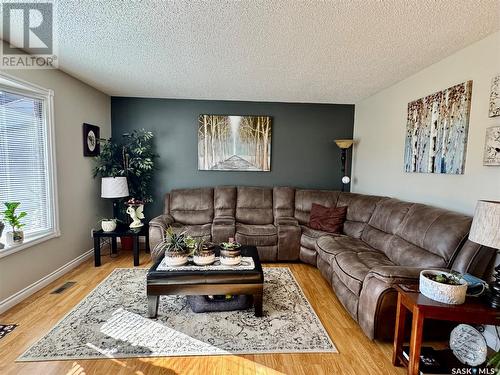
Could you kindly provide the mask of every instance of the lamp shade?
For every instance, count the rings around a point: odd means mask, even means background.
[[[339,148],[343,149],[347,149],[351,147],[354,141],[353,139],[336,139],[335,142]]]
[[[496,249],[500,249],[500,202],[496,201],[479,200],[477,204],[469,236],[469,240],[482,245]]]
[[[128,197],[129,193],[127,181],[127,177],[103,177],[101,181],[101,198],[119,198]]]

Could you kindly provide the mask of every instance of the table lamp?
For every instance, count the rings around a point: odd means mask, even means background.
[[[341,149],[341,162],[342,182],[342,186],[341,191],[344,191],[345,187],[345,185],[349,183],[350,182],[350,178],[346,174],[347,153],[347,149],[348,149],[353,145],[354,141],[353,139],[338,139],[336,140],[335,141],[336,145]]]
[[[113,218],[117,218],[119,213],[118,200],[120,198],[129,197],[129,191],[126,177],[103,177],[101,181],[101,197],[113,199]]]
[[[480,200],[477,204],[468,240],[497,250],[500,249],[500,201],[494,201]],[[490,287],[489,302],[492,307],[496,308],[500,308],[500,264],[495,267],[494,280]]]

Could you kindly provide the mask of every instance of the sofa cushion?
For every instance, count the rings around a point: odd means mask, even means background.
[[[281,217],[294,217],[295,197],[295,189],[290,187],[273,187],[273,211],[275,220]]]
[[[310,212],[313,203],[320,204],[327,207],[335,207],[339,195],[339,191],[315,190],[304,190],[298,189],[295,193],[295,207],[294,216],[298,220],[300,224],[309,224]]]
[[[323,260],[327,261],[331,261],[331,258],[341,253],[346,252],[352,252],[356,253],[361,252],[376,252],[376,250],[361,240],[350,237],[344,235],[340,236],[333,236],[329,235],[320,237],[316,242],[316,249],[319,255]]]
[[[170,215],[174,218],[177,223],[194,225],[211,223],[214,217],[213,198],[213,188],[198,188],[196,189],[182,189],[172,190],[170,194],[169,211]]]
[[[347,206],[348,208],[346,220],[343,228],[343,232],[348,235],[355,238],[360,238],[377,205],[378,202],[386,198],[379,196],[375,196],[345,192],[341,192],[336,205],[338,207]]]
[[[467,238],[472,219],[468,216],[438,208],[421,204],[413,204],[389,244],[385,253],[395,264],[407,266],[422,266],[449,267],[455,255]]]
[[[365,276],[369,273],[372,268],[379,266],[387,266],[394,265],[383,253],[374,251],[370,251],[366,252],[342,252],[335,256],[331,265],[333,271],[350,291],[357,296],[360,294]]]
[[[270,246],[277,245],[277,229],[273,224],[256,225],[237,223],[236,226],[236,241],[245,245],[264,246]]]
[[[273,203],[272,199],[273,195],[271,188],[251,187],[237,187],[236,220],[241,223],[250,224],[273,224]]]
[[[301,246],[311,249],[315,249],[316,247],[316,241],[320,238],[326,236],[335,236],[335,234],[319,230],[313,229],[307,226],[303,225],[301,225],[302,233],[300,242]]]
[[[342,234],[343,224],[346,218],[347,208],[346,206],[337,208],[331,207],[327,207],[317,204],[313,203],[310,213],[309,227],[316,230],[321,230],[329,233]]]
[[[209,224],[195,225],[186,225],[179,223],[173,223],[171,226],[175,233],[178,234],[186,230],[186,234],[192,237],[199,239],[203,238],[208,241],[212,240],[211,239],[211,232],[212,224],[208,223]]]
[[[224,216],[228,216],[235,217],[236,199],[236,187],[232,186],[222,186],[214,188],[214,205],[215,217]]]

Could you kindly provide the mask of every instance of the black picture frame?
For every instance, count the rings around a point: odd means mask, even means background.
[[[100,141],[99,143],[100,135],[100,128],[101,127],[85,123],[83,125],[83,155],[86,157],[94,157],[100,155]]]

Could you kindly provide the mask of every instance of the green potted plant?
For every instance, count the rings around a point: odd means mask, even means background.
[[[5,220],[11,227],[13,231],[8,231],[6,234],[7,244],[10,246],[15,245],[22,244],[24,240],[24,233],[21,229],[26,225],[20,222],[28,214],[23,211],[18,214],[15,213],[16,209],[20,206],[20,202],[5,202],[4,204],[6,208],[2,213]]]
[[[203,266],[213,264],[215,261],[215,245],[202,239],[197,241],[192,253],[193,255],[193,262],[197,265]]]
[[[176,233],[172,227],[168,227],[165,232],[165,238],[155,246],[153,253],[164,253],[165,261],[168,266],[180,266],[185,265],[188,261],[189,252],[185,241],[186,239],[186,232]]]

